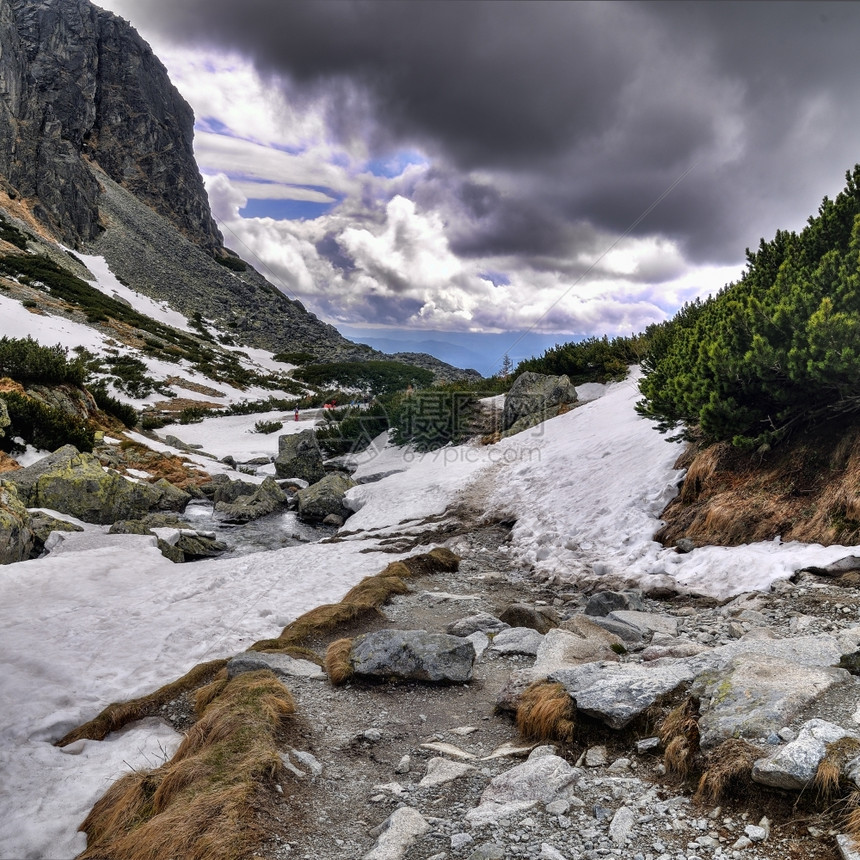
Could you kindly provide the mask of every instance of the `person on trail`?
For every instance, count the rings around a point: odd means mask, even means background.
[[[299,420],[299,410],[297,406],[295,409],[294,419],[295,417],[295,422],[298,422]]]

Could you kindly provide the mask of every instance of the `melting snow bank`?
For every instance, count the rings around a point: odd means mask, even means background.
[[[516,520],[510,550],[520,562],[543,577],[571,583],[604,581],[606,586],[624,584],[641,586],[671,585],[680,591],[725,598],[750,590],[768,590],[773,581],[790,577],[797,569],[810,565],[824,565],[851,552],[844,547],[768,542],[731,548],[705,547],[683,556],[652,541],[664,506],[675,496],[683,473],[672,467],[681,450],[635,412],[640,374],[636,370],[625,382],[589,389],[592,399],[568,413],[489,447],[467,445],[421,454],[402,448],[384,447],[363,461],[356,476],[382,475],[381,481],[352,489],[346,498],[356,511],[347,528],[387,532],[418,525],[424,518],[438,515],[458,501],[489,514],[507,515]]]
[[[70,729],[91,718],[110,703],[149,693],[204,661],[235,654],[258,639],[278,635],[284,625],[307,610],[339,598],[363,577],[375,573],[396,556],[360,552],[368,542],[330,545],[305,545],[232,559],[173,565],[153,547],[102,548],[0,567],[0,628],[3,632],[3,669],[0,681],[0,856],[22,858],[72,858],[84,848],[83,836],[75,832],[97,798],[128,768],[157,766],[175,740],[172,730],[137,729],[109,736],[104,742],[85,741],[62,750],[51,745]]]
[[[627,581],[645,588],[671,579],[682,591],[724,598],[751,590],[768,590],[773,581],[790,577],[795,570],[813,564],[822,566],[851,552],[844,547],[771,542],[729,548],[705,547],[683,556],[651,540],[661,523],[659,514],[676,493],[682,473],[672,468],[681,449],[635,412],[634,406],[639,397],[637,372],[623,382],[609,386],[602,397],[500,444],[507,452],[496,458],[505,465],[493,477],[489,508],[510,511],[517,520],[514,530],[512,552],[541,575],[573,583],[585,580]]]

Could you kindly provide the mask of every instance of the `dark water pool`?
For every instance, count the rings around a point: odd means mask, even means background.
[[[220,558],[238,557],[262,551],[269,551],[300,544],[316,542],[335,533],[337,529],[333,527],[308,525],[299,520],[295,512],[289,511],[275,513],[243,525],[224,523],[215,512],[212,503],[194,501],[189,504],[182,516],[195,530],[215,532],[218,539],[228,544],[229,548]]]

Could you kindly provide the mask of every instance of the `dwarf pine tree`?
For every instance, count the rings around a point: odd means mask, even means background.
[[[860,412],[860,164],[847,174],[846,188],[832,201],[826,198],[801,233],[779,231],[771,242],[762,241],[757,252],[747,251],[748,267],[741,278],[707,301],[687,305],[657,333],[652,331],[639,411],[657,420],[663,429],[682,425],[709,440],[731,440],[737,445],[750,446],[776,441],[796,426]]]

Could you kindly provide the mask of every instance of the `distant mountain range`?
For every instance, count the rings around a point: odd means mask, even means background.
[[[515,366],[520,361],[540,353],[558,343],[570,340],[572,336],[531,332],[484,333],[374,329],[354,326],[340,325],[339,330],[350,339],[388,353],[399,353],[414,351],[430,354],[443,361],[459,367],[476,369],[483,376],[490,376],[500,371],[505,355],[509,355]]]

